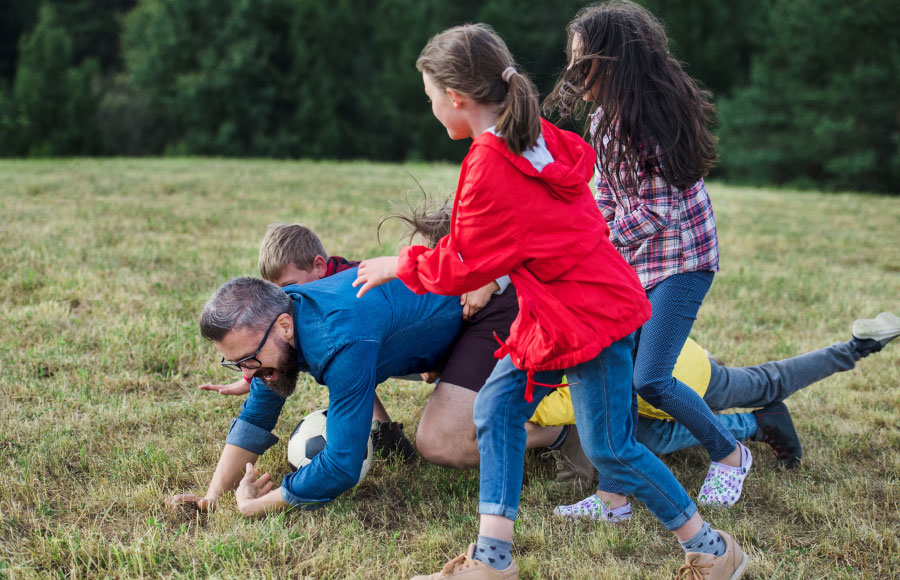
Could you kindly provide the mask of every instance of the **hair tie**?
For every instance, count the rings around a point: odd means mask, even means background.
[[[511,66],[507,66],[503,71],[501,75],[502,80],[506,83],[509,83],[510,78],[514,75],[518,73],[516,69]]]

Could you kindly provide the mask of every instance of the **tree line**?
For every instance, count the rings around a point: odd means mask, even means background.
[[[388,160],[459,160],[467,145],[449,141],[430,112],[414,62],[429,36],[449,26],[473,21],[488,22],[504,37],[519,62],[546,95],[565,63],[565,25],[585,2],[509,0],[460,1],[410,0],[94,0],[6,0],[0,7],[0,157],[195,155]],[[713,176],[737,182],[897,193],[900,174],[900,7],[895,0],[730,0],[642,0],[643,4],[666,23],[674,54],[685,63],[686,70],[714,92],[718,108],[719,164]]]

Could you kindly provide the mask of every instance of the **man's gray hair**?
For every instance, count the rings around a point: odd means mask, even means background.
[[[291,299],[280,287],[268,281],[247,277],[238,277],[227,282],[218,289],[206,304],[201,314],[200,329],[203,337],[214,342],[221,341],[230,331],[242,328],[263,332],[280,314],[291,312]]]

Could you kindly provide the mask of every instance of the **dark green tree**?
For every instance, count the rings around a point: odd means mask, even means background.
[[[99,140],[93,121],[98,96],[97,89],[99,66],[96,60],[90,58],[76,63],[72,39],[53,5],[48,3],[41,8],[36,27],[21,39],[19,50],[19,63],[12,92],[12,102],[7,106],[11,112],[5,117],[11,120],[12,130],[5,147],[10,153],[46,156],[77,154],[93,154],[98,152]]]
[[[754,58],[749,85],[720,103],[720,150],[724,177],[749,182],[896,192],[900,171],[900,10],[892,0],[862,0],[851,5],[837,0],[770,0],[765,4],[768,33],[764,47]]]

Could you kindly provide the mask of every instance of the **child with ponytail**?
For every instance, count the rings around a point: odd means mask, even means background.
[[[474,413],[481,463],[479,501],[480,525],[478,540],[439,572],[422,578],[518,579],[518,569],[510,553],[521,490],[525,447],[525,422],[565,372],[585,453],[602,473],[633,493],[680,540],[703,544],[687,557],[686,570],[708,569],[720,574],[709,578],[739,578],[748,558],[729,535],[712,530],[699,516],[696,506],[666,466],[634,439],[632,408],[632,333],[650,317],[650,306],[637,276],[609,241],[609,230],[588,188],[596,154],[584,140],[541,119],[535,87],[517,68],[504,42],[486,25],[467,25],[449,29],[429,40],[417,62],[433,112],[452,138],[474,140],[462,166],[452,212],[451,232],[433,249],[406,246],[399,257],[382,257],[361,262],[355,283],[361,295],[397,276],[416,293],[461,294],[508,274],[518,293],[519,313],[497,355],[500,360],[476,399]]]

